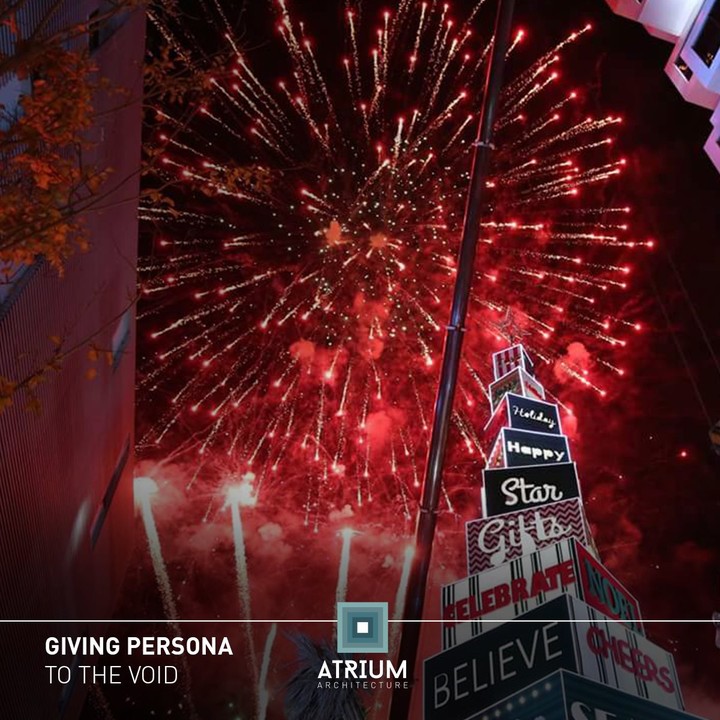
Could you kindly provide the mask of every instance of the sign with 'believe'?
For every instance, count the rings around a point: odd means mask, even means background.
[[[668,708],[683,710],[684,706],[672,655],[622,624],[607,620],[602,614],[570,595],[563,595],[522,615],[519,622],[507,622],[424,661],[424,720],[464,720],[477,717],[500,701],[557,670],[565,669]]]

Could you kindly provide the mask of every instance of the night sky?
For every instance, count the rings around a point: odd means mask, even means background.
[[[618,143],[630,167],[620,182],[612,184],[605,199],[609,205],[631,205],[632,235],[639,241],[655,239],[656,250],[639,254],[633,264],[632,283],[619,314],[643,322],[641,333],[628,333],[630,346],[617,357],[626,374],[605,401],[576,383],[554,383],[552,372],[544,368],[541,380],[577,412],[579,424],[572,448],[582,482],[586,509],[603,561],[638,598],[645,619],[709,619],[713,610],[720,609],[720,458],[713,454],[708,436],[709,425],[720,419],[720,369],[705,344],[696,316],[714,347],[720,346],[716,278],[720,255],[716,235],[720,213],[720,177],[701,148],[710,131],[709,112],[685,102],[662,71],[672,45],[649,36],[642,26],[614,15],[602,0],[519,0],[515,25],[526,29],[536,57],[573,30],[593,22],[594,29],[561,72],[588,84],[576,86],[588,110],[598,116],[621,114],[624,120]],[[203,478],[193,488],[193,503],[187,503],[183,488],[188,479],[180,471],[156,509],[174,586],[183,588],[179,602],[201,617],[224,614],[237,601],[233,579],[226,574],[232,546],[227,520],[213,504],[219,488]],[[275,508],[260,508],[248,532],[251,576],[266,594],[265,618],[282,611],[299,617],[316,607],[301,578],[318,589],[332,587],[337,575],[336,540],[328,529],[326,554],[316,566],[309,560],[322,541],[305,535],[278,535],[283,554],[275,568],[271,551],[251,537],[277,523],[278,533],[295,523],[300,514],[281,493]],[[650,638],[675,652],[689,710],[712,720],[720,720],[720,654],[712,625],[670,623],[650,626]],[[150,616],[161,608],[143,546],[131,576],[123,612],[133,616],[142,605]],[[253,0],[235,24],[242,45],[267,58],[270,76],[274,75],[273,45],[267,39],[268,19],[252,12]],[[388,543],[397,541],[379,519],[376,539],[368,531],[355,551],[365,563],[366,582],[382,583],[382,573],[370,578],[371,568]],[[339,14],[326,12],[325,4],[295,1],[294,5],[319,39],[336,30]],[[445,546],[437,551],[439,565],[449,553],[464,558],[461,523],[445,518],[439,524]],[[298,598],[283,607],[288,580],[283,575],[283,562],[297,574]],[[342,512],[333,511],[330,522],[342,522]],[[148,341],[143,351],[149,354],[157,347]],[[193,533],[176,532],[185,522]],[[326,51],[320,41],[317,55],[322,58]],[[465,0],[456,5],[469,8],[475,4]]]
[[[641,25],[614,15],[602,1],[564,2],[561,14],[557,2],[519,3],[519,16],[537,33],[559,22],[579,23],[588,18],[596,25],[584,57],[594,65],[592,85],[584,89],[599,109],[622,112],[625,122],[621,140],[631,166],[621,191],[633,207],[633,229],[639,238],[655,238],[659,246],[652,257],[636,267],[632,282],[641,295],[631,299],[642,307],[647,324],[631,357],[626,397],[619,398],[610,406],[583,406],[583,426],[593,430],[582,435],[580,467],[592,490],[585,495],[587,513],[594,526],[602,558],[638,595],[645,617],[661,619],[708,618],[720,602],[720,459],[713,454],[708,438],[708,422],[678,348],[679,344],[712,423],[720,419],[720,373],[695,321],[693,309],[717,353],[720,328],[717,280],[720,263],[720,177],[702,148],[710,130],[709,111],[685,102],[663,71],[672,46],[649,35]],[[715,648],[713,627],[676,625],[651,628],[651,635],[677,650],[690,709],[709,718],[720,718],[720,649]],[[712,695],[708,702],[696,695],[696,686]],[[597,458],[607,458],[606,468]]]

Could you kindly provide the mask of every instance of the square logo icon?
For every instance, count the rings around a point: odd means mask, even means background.
[[[342,602],[337,604],[337,649],[339,653],[388,653],[388,602]]]

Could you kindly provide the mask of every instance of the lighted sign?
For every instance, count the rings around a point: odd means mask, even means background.
[[[495,410],[507,393],[512,393],[532,398],[543,400],[545,396],[544,390],[541,384],[533,377],[521,368],[519,367],[511,371],[506,375],[493,382],[489,387],[489,396],[491,404],[491,409]]]
[[[519,622],[507,622],[424,661],[424,720],[461,720],[480,717],[485,710],[559,669],[566,669],[666,707],[683,710],[683,703],[672,655],[622,624],[606,620],[603,615],[572,596],[563,595],[522,615]]]
[[[472,715],[473,720],[580,720],[701,720],[695,716],[658,704],[588,679],[566,670],[559,670],[527,686],[496,704]]]
[[[581,501],[576,498],[524,510],[470,521],[466,525],[466,537],[468,568],[468,575],[484,571],[567,538],[574,538],[588,545],[590,536],[584,516]]]
[[[493,451],[492,467],[513,467],[544,464],[556,464],[569,462],[571,458],[567,439],[564,435],[560,435],[505,428],[500,430],[499,443]]]
[[[577,541],[571,538],[557,542],[542,549],[444,586],[441,595],[443,648],[447,648],[466,641],[564,593],[573,595],[610,618],[620,620],[633,630],[642,632],[639,606],[636,600],[618,580],[610,573]]]
[[[482,493],[484,516],[493,516],[516,510],[521,510],[573,498],[580,497],[580,487],[574,463],[562,463],[513,468],[491,469],[483,471],[483,489]]]
[[[494,377],[496,380],[502,377],[517,367],[520,367],[529,374],[533,374],[533,364],[522,345],[518,344],[500,351],[493,354],[492,359]]]

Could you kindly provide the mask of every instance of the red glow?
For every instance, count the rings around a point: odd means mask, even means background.
[[[159,394],[156,436],[167,437],[165,447],[189,431],[178,422],[166,431],[168,398],[179,393],[178,408],[214,408],[187,425],[235,471],[252,458],[256,467],[271,468],[260,502],[276,503],[278,495],[320,521],[346,505],[361,519],[374,493],[376,513],[392,506],[390,525],[407,522],[396,510],[404,502],[413,508],[413,470],[422,466],[447,307],[457,263],[454,256],[464,209],[476,90],[468,91],[473,71],[464,18],[440,16],[439,4],[422,3],[427,12],[420,32],[416,14],[383,9],[368,20],[347,8],[343,39],[323,36],[321,52],[310,57],[306,26],[282,0],[282,37],[272,40],[290,73],[261,91],[263,73],[242,65],[240,91],[227,98],[227,74],[207,97],[210,118],[191,118],[189,127],[159,138],[175,175],[183,172],[190,212],[158,222],[158,245],[173,237],[175,261],[164,253],[147,285],[160,353],[158,382],[165,373],[174,392]],[[479,385],[487,383],[489,352],[507,343],[506,316],[514,315],[533,353],[552,392],[554,358],[562,357],[571,342],[586,345],[591,370],[574,365],[566,389],[586,398],[613,394],[626,370],[619,368],[622,343],[604,332],[633,327],[611,304],[622,300],[613,270],[628,274],[623,253],[633,243],[616,237],[621,208],[609,206],[603,181],[625,161],[608,156],[606,116],[564,140],[561,155],[549,140],[571,128],[586,114],[585,93],[568,86],[543,49],[527,58],[525,42],[513,59],[521,71],[542,66],[530,102],[516,105],[501,138],[518,151],[499,157],[487,184],[496,203],[482,225],[483,281],[471,300],[466,362],[458,390],[465,440],[450,452],[479,454],[474,440],[488,413]],[[452,63],[437,90],[421,86],[419,54],[432,45],[431,32],[439,36],[434,58],[422,58],[441,68],[453,46]],[[260,157],[266,177],[241,188],[230,170],[248,157]],[[397,472],[402,492],[379,492],[391,467]],[[204,218],[225,224],[221,231],[204,233]],[[318,460],[307,474],[300,471],[311,456]],[[526,29],[517,28],[514,42],[526,39]],[[574,62],[562,75],[588,65]],[[575,100],[572,113],[560,108]]]

